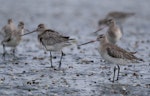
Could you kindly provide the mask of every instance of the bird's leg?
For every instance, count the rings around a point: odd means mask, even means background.
[[[61,63],[62,59],[65,54],[64,55],[63,51],[61,51],[61,57],[59,63],[59,70],[61,67]]]
[[[6,50],[5,49],[5,45],[3,43],[3,55],[2,55],[4,60],[5,60]]]
[[[117,69],[115,65],[114,70],[113,78],[112,82],[114,82],[116,69]]]
[[[53,68],[52,61],[52,54],[50,50],[50,58],[51,68]]]
[[[117,77],[116,81],[120,80],[119,79],[120,67],[117,63],[118,71]]]
[[[16,49],[14,47],[13,52],[13,56],[16,57],[15,52],[16,54]]]

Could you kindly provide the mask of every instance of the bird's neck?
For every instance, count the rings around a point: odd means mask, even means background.
[[[15,35],[20,34],[18,36],[25,34],[24,33],[24,29],[20,29],[16,30],[18,32],[14,32],[17,34]]]
[[[100,41],[100,45],[106,45],[104,44],[109,43],[108,39],[105,37],[106,38]]]
[[[109,28],[114,28],[116,25],[114,21],[112,24],[110,24]]]

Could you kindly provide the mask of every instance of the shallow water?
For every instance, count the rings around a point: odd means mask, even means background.
[[[17,49],[17,60],[14,60],[13,55],[7,54],[5,62],[1,57],[0,62],[0,96],[43,96],[111,96],[149,96],[150,92],[150,52],[150,38],[149,40],[150,32],[149,22],[150,18],[149,7],[150,1],[144,0],[136,0],[136,2],[132,0],[116,0],[115,2],[110,0],[101,0],[94,2],[91,0],[23,0],[25,1],[17,0],[0,0],[0,26],[2,27],[6,22],[8,18],[13,18],[16,25],[22,19],[25,23],[25,27],[30,30],[34,30],[39,23],[44,23],[50,28],[56,30],[62,34],[70,36],[73,38],[77,39],[77,43],[80,44],[86,42],[90,40],[96,39],[96,35],[90,34],[97,29],[97,21],[105,16],[108,12],[113,11],[120,11],[135,12],[136,16],[129,18],[124,24],[124,35],[122,40],[117,44],[127,50],[134,51],[138,51],[137,56],[143,58],[145,62],[133,65],[121,66],[121,72],[119,80],[115,83],[111,83],[108,79],[112,77],[113,68],[115,65],[104,62],[96,49],[98,45],[98,43],[89,44],[81,47],[80,49],[76,49],[76,44],[68,48],[64,48],[63,50],[66,55],[63,59],[61,71],[57,69],[59,63],[60,53],[53,53],[53,56],[57,56],[53,61],[54,69],[48,68],[50,67],[49,60],[49,51],[45,55],[43,50],[42,50],[36,38],[38,34],[34,33],[23,37],[23,39]],[[2,46],[0,46],[0,55],[2,58]],[[10,54],[9,48],[7,50]]]

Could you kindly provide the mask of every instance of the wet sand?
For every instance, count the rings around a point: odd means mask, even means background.
[[[124,30],[124,34],[122,40],[118,42],[118,45],[127,50],[133,51],[137,51],[136,56],[143,58],[145,62],[137,64],[130,64],[126,66],[121,66],[121,72],[120,77],[118,82],[112,83],[108,79],[112,77],[113,68],[116,64],[111,64],[104,61],[99,54],[97,50],[98,43],[96,43],[85,45],[78,49],[75,44],[67,48],[62,49],[66,55],[62,61],[62,66],[61,70],[57,70],[59,63],[60,54],[55,52],[51,53],[57,57],[53,59],[53,64],[55,67],[55,69],[50,68],[49,55],[49,51],[44,55],[44,50],[40,47],[37,39],[37,34],[35,33],[23,37],[23,40],[17,48],[17,54],[18,59],[14,60],[12,54],[7,54],[6,61],[0,58],[0,96],[149,96],[150,92],[150,40],[149,38],[150,34],[149,29],[150,31],[150,18],[149,7],[150,1],[146,0],[116,0],[115,2],[110,0],[100,0],[96,2],[89,0],[23,0],[0,0],[0,28],[6,23],[8,18],[12,18],[16,24],[21,20],[25,22],[25,27],[30,30],[34,30],[39,23],[43,23],[47,25],[47,27],[56,30],[62,34],[70,36],[76,39],[78,44],[80,44],[92,40],[96,39],[96,35],[92,34],[97,28],[97,24],[98,20],[103,18],[108,12],[113,11],[117,11],[134,12],[137,14],[135,16],[130,18],[123,24]],[[0,57],[1,57],[3,50],[1,45],[0,48]],[[9,47],[6,52],[11,53]],[[105,33],[105,29],[102,33]]]

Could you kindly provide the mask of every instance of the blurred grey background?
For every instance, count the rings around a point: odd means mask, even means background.
[[[27,0],[23,1],[19,0],[0,0],[0,26],[3,26],[6,22],[8,18],[12,18],[16,22],[20,21],[20,20],[24,21],[27,27],[27,28],[32,29],[37,26],[37,24],[41,23],[45,23],[48,26],[52,28],[66,32],[71,31],[71,32],[77,30],[84,31],[84,28],[89,29],[93,28],[97,25],[97,21],[105,16],[108,12],[112,11],[116,11],[135,12],[137,15],[138,19],[135,20],[142,19],[141,23],[144,21],[148,21],[150,18],[149,7],[150,1],[148,0],[114,0],[116,1],[108,0],[59,0]]]

